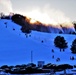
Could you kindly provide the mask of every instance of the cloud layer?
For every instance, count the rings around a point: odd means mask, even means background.
[[[6,14],[10,13],[8,12],[13,12],[12,5],[11,1],[9,0],[0,0],[0,12],[2,12]]]

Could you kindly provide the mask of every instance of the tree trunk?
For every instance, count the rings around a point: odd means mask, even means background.
[[[60,47],[60,51],[61,53],[61,49]]]
[[[66,68],[64,71],[64,75],[68,75],[66,73]]]
[[[63,53],[65,51],[63,47]]]

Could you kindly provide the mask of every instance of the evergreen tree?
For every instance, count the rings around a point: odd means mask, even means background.
[[[76,53],[76,39],[72,42],[71,49],[72,53]]]
[[[60,48],[60,52],[62,48],[63,50],[64,52],[64,49],[68,47],[67,44],[66,39],[65,41],[64,37],[58,36],[54,39],[54,43],[56,47]]]

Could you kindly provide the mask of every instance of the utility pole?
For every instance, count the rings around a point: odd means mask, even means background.
[[[33,63],[33,51],[31,49],[31,63]]]

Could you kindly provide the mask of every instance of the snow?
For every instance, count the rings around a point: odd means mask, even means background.
[[[71,53],[70,47],[71,47],[72,42],[76,37],[76,35],[68,34],[60,34],[50,33],[46,33],[34,31],[32,31],[28,36],[27,38],[25,34],[21,32],[20,28],[21,28],[20,26],[14,23],[10,20],[1,20],[0,18],[0,65],[13,65],[22,64],[26,64],[31,62],[31,50],[33,53],[33,63],[36,63],[36,65],[38,61],[45,61],[45,64],[49,63],[58,64],[68,64],[66,63],[71,64],[76,64],[75,62],[76,60],[70,60],[70,56],[74,56],[76,59],[76,55]],[[54,42],[53,42],[55,37],[59,35],[62,36],[66,39],[66,40],[68,43],[68,48],[64,50],[66,51],[64,52],[60,52],[59,48],[58,48],[54,46]],[[60,61],[58,62],[55,60],[58,58],[60,58]],[[52,51],[50,50],[54,49],[54,53],[52,53]],[[52,57],[54,54],[54,59],[52,59]],[[43,43],[41,42],[43,39]],[[7,22],[7,24],[6,24],[5,23]],[[6,26],[6,25],[7,25],[7,29]],[[14,28],[15,30],[12,29]]]

